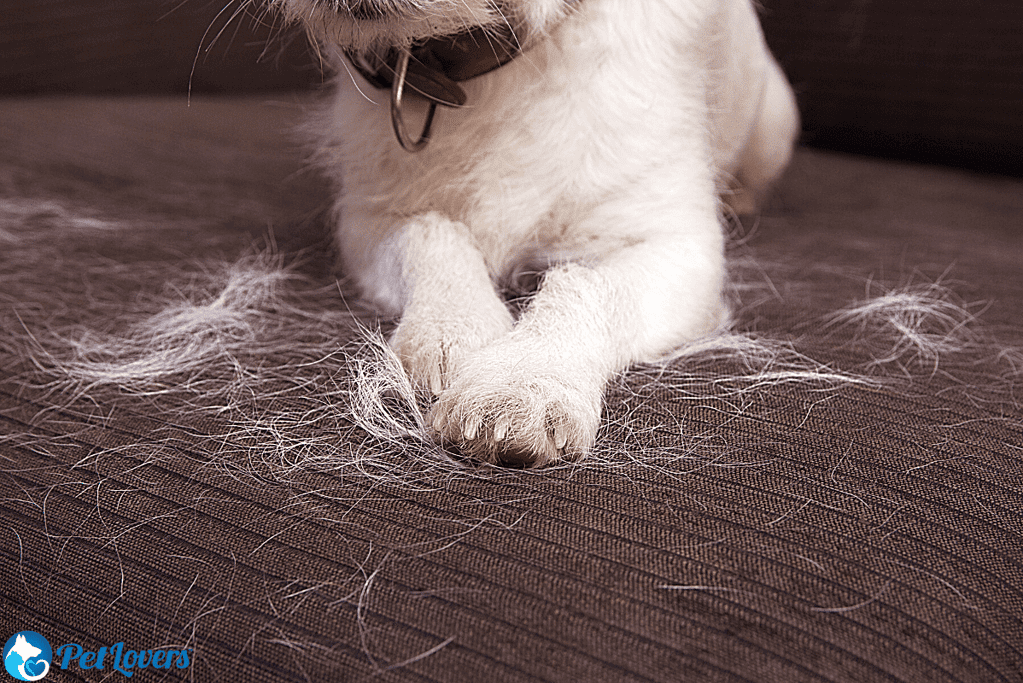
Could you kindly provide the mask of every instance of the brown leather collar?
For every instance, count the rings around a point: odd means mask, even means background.
[[[460,107],[466,103],[466,94],[458,83],[492,71],[514,59],[521,51],[514,31],[507,26],[499,30],[476,28],[454,35],[429,39],[411,47],[405,84],[409,91],[436,104],[451,107]],[[402,53],[400,49],[390,48],[382,55],[375,52],[360,53],[346,52],[349,61],[370,84],[381,89],[392,89]]]
[[[391,90],[391,119],[396,138],[403,149],[410,152],[421,151],[429,142],[436,106],[461,107],[467,102],[466,93],[458,83],[490,72],[508,63],[521,53],[520,36],[510,24],[487,29],[476,27],[457,34],[425,40],[406,48],[394,47],[363,52],[346,51],[345,55],[356,70],[374,87]],[[428,114],[418,139],[410,138],[406,132],[402,101],[405,89],[429,101]],[[575,6],[583,0],[563,0],[567,6]]]

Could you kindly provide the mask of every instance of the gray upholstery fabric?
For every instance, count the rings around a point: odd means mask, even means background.
[[[1019,36],[1023,28],[1023,14],[1014,0],[992,0],[982,3],[965,3],[954,0],[904,0],[879,4],[860,0],[821,0],[811,3],[794,0],[772,0],[766,4],[762,16],[766,36],[798,93],[808,141],[817,146],[947,163],[1016,174],[1023,174],[1023,132],[1018,122],[1023,118],[1023,50],[1019,50]]]
[[[0,71],[0,92],[11,94],[74,93],[209,93],[277,90],[322,83],[322,75],[302,33],[287,29],[255,3],[181,2],[177,0],[39,0],[29,3],[18,0],[0,0]]]
[[[1016,174],[1023,173],[1023,52],[1020,47],[1023,19],[1016,0],[987,0],[983,3],[954,0],[902,0],[880,4],[859,0],[767,0],[759,2],[766,38],[797,89],[807,141],[816,146],[895,157],[942,162]],[[315,87],[325,82],[322,66],[300,29],[284,27],[276,16],[265,14],[262,2],[205,3],[171,0],[140,3],[133,0],[0,0],[0,93],[231,93]]]
[[[447,462],[414,435],[384,439],[349,410],[356,361],[370,357],[349,317],[325,238],[326,194],[284,132],[306,102],[166,98],[7,100],[0,108],[0,637],[33,629],[58,646],[190,649],[190,668],[136,671],[136,680],[312,681],[1019,681],[1023,676],[1023,443],[1020,405],[1023,181],[802,149],[764,215],[734,230],[736,331],[775,357],[705,352],[663,367],[634,368],[612,383],[596,457],[578,465],[531,472]],[[233,305],[248,316],[200,329],[240,343],[177,376],[120,385],[91,383],[81,371],[118,358],[97,356],[96,341],[151,327],[172,302],[215,308],[235,272],[280,272],[276,258],[292,265],[266,301]],[[108,659],[106,670],[52,667],[49,680],[119,680]],[[873,314],[842,318],[838,313],[868,304]],[[277,251],[252,251],[270,232]],[[257,335],[246,325],[271,320]]]

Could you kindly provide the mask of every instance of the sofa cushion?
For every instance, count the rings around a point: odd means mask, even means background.
[[[731,226],[736,334],[666,365],[634,367],[611,384],[596,452],[583,463],[539,470],[510,470],[467,463],[423,440],[421,408],[386,377],[374,319],[363,314],[333,270],[324,211],[329,197],[286,136],[307,100],[139,98],[9,100],[0,105],[0,357],[0,637],[35,630],[58,652],[49,675],[56,680],[108,681],[147,664],[152,680],[246,681],[405,680],[462,681],[986,681],[1017,679],[1023,659],[1023,459],[1020,410],[1021,181],[801,149],[770,207],[753,224]]]

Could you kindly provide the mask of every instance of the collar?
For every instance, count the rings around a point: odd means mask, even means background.
[[[406,53],[408,63],[402,86],[408,88],[410,92],[435,104],[451,107],[460,107],[466,103],[466,93],[457,83],[488,73],[511,61],[520,53],[518,38],[512,28],[504,26],[499,29],[474,28],[454,35],[433,38],[414,44],[407,50],[389,48],[383,54],[373,51],[362,53],[346,52],[346,56],[355,68],[369,83],[380,89],[393,89],[402,79],[398,78]]]
[[[356,70],[371,84],[380,89],[391,89],[390,110],[393,128],[398,142],[405,151],[417,152],[423,149],[429,141],[436,106],[461,107],[467,102],[466,92],[457,83],[492,71],[514,59],[521,51],[517,36],[511,27],[486,30],[477,27],[458,34],[430,39],[414,44],[409,48],[390,48],[383,52],[371,51],[360,53],[346,50],[345,55]],[[420,137],[416,141],[407,135],[404,122],[402,100],[406,88],[429,102],[428,112]]]
[[[466,104],[467,95],[458,83],[490,72],[511,61],[521,53],[520,37],[509,24],[486,29],[475,27],[460,33],[420,41],[407,48],[394,47],[358,53],[346,49],[345,55],[354,68],[371,84],[378,89],[390,89],[390,110],[393,128],[398,142],[407,152],[421,151],[429,141],[436,106],[460,107]],[[430,104],[419,140],[410,139],[405,130],[402,103],[406,87],[414,94],[427,100]],[[562,0],[569,8],[580,4],[583,0]]]

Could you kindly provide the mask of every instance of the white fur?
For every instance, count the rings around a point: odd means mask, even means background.
[[[489,0],[367,0],[343,3],[314,0],[276,0],[288,16],[304,21],[340,74],[330,104],[312,124],[319,142],[318,160],[337,185],[337,236],[345,272],[382,314],[402,317],[391,343],[412,379],[438,397],[430,418],[439,439],[483,460],[536,464],[584,454],[596,439],[604,387],[611,376],[634,362],[653,359],[719,328],[728,316],[721,292],[725,275],[719,196],[747,211],[787,164],[798,125],[790,88],[766,48],[750,0],[510,0],[499,6]],[[393,44],[508,20],[519,29],[526,50],[508,65],[464,83],[469,105],[439,111],[432,140],[422,153],[401,150],[391,129],[388,93],[373,88],[345,64],[343,48]],[[547,270],[540,289],[517,322],[499,295],[500,288],[530,269]],[[355,19],[344,10],[387,9],[384,19]],[[405,117],[416,122],[425,108],[410,100]]]

